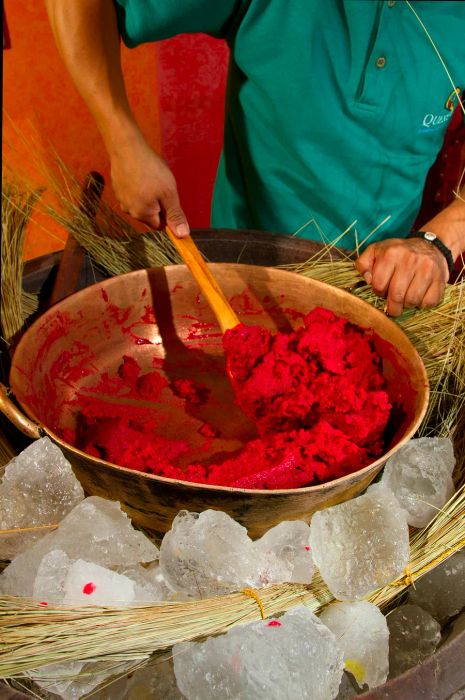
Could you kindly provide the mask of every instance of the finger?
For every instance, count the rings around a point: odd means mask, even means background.
[[[386,310],[389,315],[395,317],[400,316],[404,309],[407,293],[414,278],[414,274],[412,271],[411,267],[403,268],[398,266],[394,271],[388,285],[387,291],[387,301]]]
[[[187,219],[180,205],[177,191],[175,190],[164,197],[163,202],[165,213],[166,222],[177,237],[182,238],[188,236],[190,232],[189,224],[188,224]]]
[[[422,299],[421,304],[421,308],[427,308],[436,306],[442,299],[445,287],[445,283],[441,281],[436,279],[431,284]]]
[[[371,283],[374,293],[381,297],[386,297],[391,281],[396,269],[396,265],[394,259],[387,255],[383,255],[376,258],[371,274],[372,274],[372,279]]]
[[[142,212],[142,216],[136,217],[148,225],[155,230],[160,230],[163,226],[162,213],[162,209],[159,201],[155,199],[155,203],[150,207],[146,209],[146,211]]]
[[[368,246],[355,262],[355,266],[358,272],[364,277],[367,284],[371,284],[372,280],[372,269],[375,262],[376,256],[376,243]]]
[[[442,259],[437,256],[426,255],[417,260],[415,276],[413,278],[406,295],[405,306],[422,308],[424,306],[434,306],[440,301],[445,285],[446,278],[442,263]],[[426,304],[424,301],[426,295]]]
[[[160,208],[156,213],[152,213],[144,217],[139,219],[147,224],[151,229],[157,231],[162,229],[164,225],[162,220]]]
[[[139,201],[124,209],[122,204],[122,209],[132,217],[146,224],[156,230],[160,228],[160,215],[161,207],[159,201],[152,199],[149,204],[147,201]]]
[[[190,229],[186,219],[180,223],[172,223],[173,217],[171,216],[166,219],[171,228],[175,233],[177,237],[182,238],[187,237],[190,233]]]
[[[425,274],[424,271],[417,271],[415,275],[412,278],[405,295],[404,306],[406,308],[420,308],[422,304],[425,295],[429,289],[433,281],[433,278],[431,274]]]

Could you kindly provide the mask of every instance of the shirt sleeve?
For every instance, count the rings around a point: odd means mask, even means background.
[[[131,48],[143,43],[169,38],[182,33],[205,33],[220,38],[226,37],[237,13],[244,4],[246,0],[113,0],[117,13],[119,31],[125,45]]]

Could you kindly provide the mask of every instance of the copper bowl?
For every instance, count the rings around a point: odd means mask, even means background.
[[[224,510],[246,527],[253,538],[285,519],[309,519],[314,511],[348,499],[362,492],[380,471],[386,460],[414,435],[427,408],[429,390],[424,364],[404,332],[381,312],[347,292],[300,275],[273,268],[237,264],[215,263],[210,266],[243,323],[255,323],[279,331],[296,325],[298,315],[320,305],[356,324],[373,331],[373,340],[382,359],[389,397],[394,407],[386,433],[385,455],[357,472],[327,483],[296,489],[266,491],[204,485],[137,472],[88,455],[59,438],[57,431],[73,425],[74,416],[68,405],[78,388],[82,389],[90,381],[84,370],[91,366],[97,371],[115,372],[125,354],[133,355],[145,371],[158,361],[167,378],[191,376],[211,386],[212,401],[191,416],[181,409],[179,401],[166,406],[166,436],[194,435],[201,421],[220,421],[225,449],[235,449],[253,436],[253,427],[234,405],[232,391],[225,372],[221,336],[214,318],[186,266],[178,265],[137,271],[109,279],[77,292],[49,309],[24,333],[13,355],[9,386],[26,415],[13,408],[11,403],[3,399],[3,410],[24,431],[36,437],[44,433],[54,440],[68,457],[87,494],[118,500],[136,524],[160,538],[181,508],[199,512],[208,508]]]

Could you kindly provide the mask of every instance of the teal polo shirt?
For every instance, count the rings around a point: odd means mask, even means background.
[[[437,156],[458,97],[453,88],[465,88],[465,2],[384,0],[116,0],[120,32],[129,47],[186,32],[203,32],[226,39],[231,51],[226,103],[224,147],[218,171],[212,209],[212,226],[261,229],[331,242],[350,249],[387,237],[407,235],[418,212],[427,172]],[[449,77],[419,20],[424,24],[450,73]],[[348,233],[340,235],[355,221]]]

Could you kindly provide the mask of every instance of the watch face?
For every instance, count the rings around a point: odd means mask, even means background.
[[[435,240],[436,239],[436,235],[432,233],[428,232],[425,232],[424,237],[426,240],[431,241]]]

